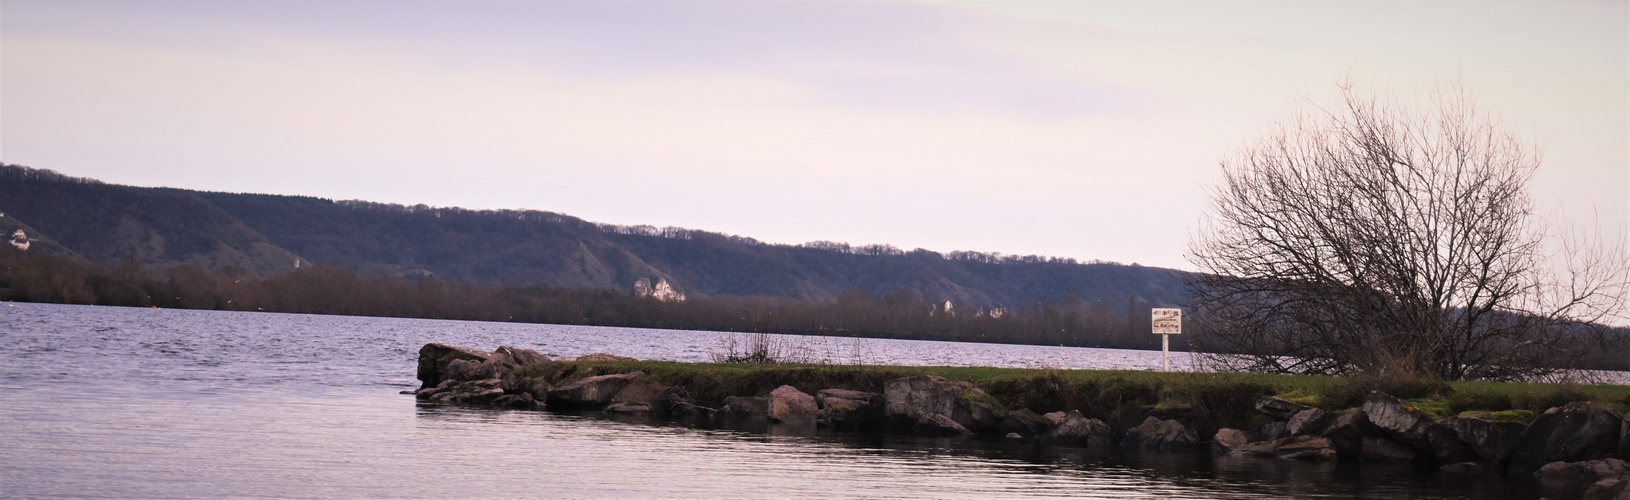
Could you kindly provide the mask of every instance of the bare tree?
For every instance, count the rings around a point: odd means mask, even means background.
[[[1554,237],[1526,191],[1542,155],[1477,108],[1460,85],[1433,92],[1423,106],[1358,91],[1350,81],[1342,81],[1338,106],[1309,108],[1221,161],[1224,181],[1212,190],[1211,212],[1191,244],[1190,259],[1202,272],[1192,275],[1193,305],[1205,327],[1194,343],[1224,368],[1269,372],[1507,380],[1539,376],[1565,369],[1584,350],[1600,346],[1602,324],[1623,309],[1628,279],[1623,246],[1570,238],[1560,259],[1551,258]]]

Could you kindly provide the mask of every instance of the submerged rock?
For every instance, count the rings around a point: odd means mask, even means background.
[[[1220,454],[1231,454],[1236,450],[1246,445],[1250,442],[1249,435],[1247,432],[1230,428],[1221,428],[1215,434],[1213,440],[1213,452]]]
[[[1396,463],[1409,463],[1414,461],[1418,453],[1414,447],[1400,443],[1391,439],[1375,437],[1364,437],[1362,443],[1361,456],[1363,460],[1371,462]]]
[[[930,414],[918,419],[913,429],[915,434],[933,436],[947,436],[972,434],[970,430],[946,416],[939,414]]]
[[[605,407],[602,411],[607,414],[628,415],[644,415],[653,413],[650,405],[642,403],[613,403]]]
[[[1590,402],[1575,402],[1556,408],[1552,408],[1537,417],[1517,439],[1508,471],[1513,474],[1529,474],[1552,462],[1577,462],[1604,458],[1616,452],[1622,420],[1601,404]]]
[[[1609,479],[1630,480],[1630,463],[1614,458],[1574,462],[1555,462],[1549,463],[1538,469],[1533,475],[1548,487],[1581,487]]]
[[[725,398],[725,406],[719,409],[719,415],[742,420],[768,421],[769,415],[769,403],[767,397],[743,397],[731,396]]]

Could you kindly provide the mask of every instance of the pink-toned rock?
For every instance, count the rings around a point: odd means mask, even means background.
[[[791,424],[815,424],[818,410],[815,398],[791,386],[783,385],[772,391],[768,398],[768,416],[771,422]]]

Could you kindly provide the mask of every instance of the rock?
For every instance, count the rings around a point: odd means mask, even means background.
[[[1533,475],[1543,483],[1553,486],[1584,486],[1606,479],[1630,480],[1630,463],[1614,458],[1574,462],[1555,462],[1549,463],[1538,469]]]
[[[448,380],[442,384],[438,384],[437,390],[430,394],[426,399],[444,403],[478,404],[488,404],[505,394],[498,379],[485,379],[483,380],[462,381]]]
[[[599,408],[611,403],[615,397],[632,383],[645,377],[643,372],[636,371],[630,373],[595,376],[582,379],[547,392],[547,404],[552,408]]]
[[[855,401],[862,401],[881,400],[882,394],[867,392],[832,388],[818,391],[815,397],[818,403],[821,403],[823,408],[825,407],[825,401],[829,399],[837,399]]]
[[[915,433],[920,435],[937,436],[966,435],[972,433],[968,429],[945,415],[937,414],[930,414],[919,419],[913,429]]]
[[[575,361],[639,361],[635,358],[615,355],[607,353],[592,353],[577,357]]]
[[[447,378],[446,371],[448,363],[455,360],[465,360],[477,362],[485,361],[493,357],[492,353],[478,350],[462,348],[439,343],[428,343],[420,349],[418,363],[417,377],[422,383],[421,388],[435,387]]]
[[[1282,460],[1327,461],[1336,459],[1338,454],[1331,441],[1327,438],[1307,436],[1297,436],[1282,440],[1278,443],[1273,452],[1274,456]]]
[[[1431,456],[1440,464],[1447,464],[1476,461],[1484,458],[1470,444],[1461,439],[1453,427],[1457,422],[1458,417],[1452,417],[1434,422],[1427,427],[1426,432],[1427,439],[1430,445]]]
[[[1630,412],[1627,412],[1623,417],[1620,428],[1620,441],[1618,454],[1621,459],[1630,460]]]
[[[1050,412],[1041,416],[1046,419],[1050,426],[1055,426],[1062,423],[1067,416],[1067,413],[1062,411],[1058,411],[1054,412]]]
[[[1310,407],[1278,398],[1269,396],[1264,396],[1256,401],[1254,406],[1256,410],[1264,414],[1279,420],[1287,420],[1293,417],[1297,413],[1310,409]]]
[[[613,403],[605,407],[602,411],[607,414],[632,415],[644,415],[653,413],[650,405],[642,403]]]
[[[1106,444],[1113,441],[1113,433],[1109,426],[1100,420],[1086,418],[1077,410],[1072,410],[1063,418],[1061,422],[1045,434],[1046,439],[1053,442],[1068,444]]]
[[[1585,492],[1582,497],[1585,500],[1610,500],[1630,498],[1630,491],[1627,491],[1627,485],[1630,485],[1630,480],[1622,479],[1605,479],[1592,484],[1592,485],[1586,488]]]
[[[769,416],[769,403],[767,397],[743,397],[731,396],[725,398],[725,406],[719,409],[719,414],[735,419],[768,421]]]
[[[1577,462],[1604,458],[1616,452],[1622,420],[1601,404],[1592,402],[1575,402],[1556,408],[1552,408],[1537,417],[1517,439],[1508,471],[1513,474],[1530,474],[1552,461]]]
[[[974,399],[990,398],[983,391],[967,382],[955,382],[942,377],[926,375],[900,378],[887,381],[883,395],[885,416],[890,419],[919,422],[932,415],[944,416],[958,423],[961,428],[994,429],[1000,422],[1000,416],[988,403]]]
[[[818,410],[815,398],[789,385],[783,385],[772,391],[768,398],[768,417],[771,422],[789,424],[815,424]]]
[[[1435,421],[1423,411],[1395,397],[1379,392],[1371,392],[1367,398],[1363,409],[1370,423],[1383,430],[1392,440],[1409,445],[1421,451],[1430,451],[1431,447],[1427,435],[1427,429]]]
[[[1226,454],[1231,453],[1250,442],[1248,433],[1240,430],[1228,428],[1223,428],[1218,430],[1213,439],[1214,452],[1220,454]]]
[[[611,402],[616,403],[632,403],[643,404],[654,407],[658,405],[661,400],[672,396],[673,389],[663,384],[648,379],[640,372],[632,372],[641,374],[641,376],[632,378],[627,385],[620,390],[612,397]]]
[[[551,361],[548,357],[534,350],[521,348],[517,348],[506,346],[500,346],[493,353],[508,356],[512,362],[519,366],[547,363]]]
[[[1011,432],[1003,436],[1010,439],[1021,439],[1026,437],[1018,433]]]
[[[1195,432],[1176,420],[1163,420],[1152,416],[1147,418],[1142,424],[1127,431],[1123,444],[1127,446],[1137,446],[1146,448],[1166,450],[1192,448],[1197,447],[1198,441]]]
[[[872,427],[880,427],[883,423],[883,398],[881,394],[839,389],[827,389],[817,392],[815,399],[821,408],[816,415],[817,426],[850,430]]]
[[[1334,417],[1335,415],[1316,408],[1311,408],[1295,413],[1286,423],[1286,431],[1293,436],[1320,436]]]
[[[414,393],[417,399],[429,399],[438,393],[441,392],[458,383],[459,381],[447,379],[439,383],[437,386],[418,389]]]
[[[1119,428],[1123,434],[1143,424],[1150,416],[1162,420],[1174,420],[1189,426],[1192,415],[1191,408],[1160,408],[1153,405],[1139,405],[1126,412],[1122,417]]]
[[[1274,441],[1292,436],[1288,430],[1288,423],[1284,421],[1275,421],[1265,424],[1252,433],[1252,441]]]
[[[1483,464],[1476,462],[1460,462],[1441,465],[1439,468],[1440,471],[1448,473],[1461,474],[1468,474],[1473,475],[1485,472],[1485,468]]]
[[[509,373],[516,365],[503,360],[508,358],[496,356],[489,359],[477,361],[462,359],[456,359],[449,362],[444,370],[446,378],[463,381],[501,378]]]
[[[1353,458],[1361,454],[1363,438],[1369,436],[1375,436],[1380,432],[1369,421],[1362,409],[1354,408],[1335,413],[1332,419],[1321,433],[1321,437],[1325,437],[1331,440],[1339,455],[1346,458]]]
[[[1001,431],[1009,433],[1016,433],[1026,437],[1041,436],[1046,434],[1062,422],[1066,414],[1058,412],[1060,418],[1056,421],[1035,413],[1028,409],[1020,409],[1008,412],[999,425]]]
[[[504,377],[501,387],[509,394],[530,394],[535,401],[542,402],[546,400],[548,392],[554,388],[542,377],[517,377],[513,373]]]
[[[654,409],[657,414],[665,417],[676,418],[705,418],[713,416],[718,410],[713,409],[696,405],[688,401],[679,400],[681,401],[670,401],[666,404]]]
[[[1413,462],[1417,455],[1417,450],[1413,447],[1386,438],[1370,437],[1364,437],[1362,441],[1361,456],[1363,460],[1373,462],[1398,463],[1408,463]]]
[[[1437,422],[1433,426],[1442,426],[1452,430],[1459,440],[1467,445],[1483,460],[1504,461],[1511,458],[1515,444],[1526,427],[1520,422],[1495,420],[1476,417],[1450,417]],[[1434,441],[1434,447],[1438,446]]]
[[[537,406],[536,401],[530,394],[521,393],[523,394],[505,394],[494,399],[490,404],[494,406],[504,407],[518,409],[532,409]]]

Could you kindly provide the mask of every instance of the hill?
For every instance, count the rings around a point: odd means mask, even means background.
[[[666,280],[690,296],[757,296],[802,300],[832,300],[855,289],[877,297],[906,292],[933,302],[952,301],[957,307],[1014,308],[1038,303],[1080,300],[1082,309],[1114,310],[1117,314],[1184,301],[1182,273],[1168,269],[1031,256],[1019,257],[973,252],[905,251],[884,245],[856,246],[827,242],[792,245],[765,244],[749,238],[689,229],[599,224],[560,214],[527,210],[473,210],[330,200],[313,197],[224,193],[115,185],[22,166],[0,164],[0,226],[25,228],[29,238],[45,242],[37,249],[83,259],[109,267],[133,260],[155,270],[186,263],[208,270],[229,268],[257,275],[271,275],[309,264],[330,264],[366,274],[414,279],[430,277],[471,284],[526,285],[630,291],[637,279]]]

